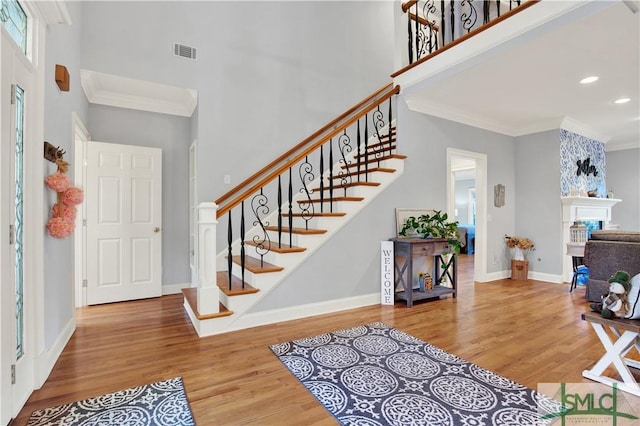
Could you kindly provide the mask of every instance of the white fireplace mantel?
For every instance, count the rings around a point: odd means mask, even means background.
[[[622,200],[621,199],[589,197],[571,196],[561,197],[563,212],[563,222],[572,222],[582,220],[594,220],[607,222],[611,221],[611,207]]]
[[[577,221],[603,221],[603,229],[609,229],[611,220],[611,210],[612,206],[623,200],[618,199],[574,196],[561,197],[562,206],[563,228],[563,251],[567,247],[567,252],[563,264],[563,277],[565,282],[570,282],[573,271],[572,264],[570,257],[572,253],[569,248],[570,238],[570,226]]]

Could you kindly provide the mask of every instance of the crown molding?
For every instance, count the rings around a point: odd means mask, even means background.
[[[554,118],[535,122],[520,126],[499,122],[483,117],[478,114],[466,111],[444,104],[419,99],[412,99],[411,95],[405,95],[405,101],[409,109],[418,112],[487,130],[514,137],[516,137],[550,130],[561,129],[570,131],[606,144],[606,143],[612,139],[608,136],[598,132],[590,126],[570,117]],[[629,149],[625,147],[620,149]]]
[[[188,117],[192,115],[198,100],[198,94],[196,90],[171,86],[109,74],[81,69],[81,84],[87,98],[90,103],[180,116]]]
[[[560,125],[560,128],[567,130],[580,135],[600,142],[606,143],[612,138],[608,136],[598,132],[588,125],[570,117],[564,117]]]
[[[640,148],[640,141],[629,141],[625,142],[612,142],[605,144],[605,150],[606,152],[626,150],[629,149],[636,149]]]
[[[449,120],[479,128],[510,136],[519,136],[516,128],[477,115],[473,115],[467,112],[449,105],[416,99],[413,99],[409,96],[405,96],[405,102],[410,110]]]

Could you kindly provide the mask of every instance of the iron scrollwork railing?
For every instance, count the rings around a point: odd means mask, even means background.
[[[300,210],[300,215],[305,222],[305,229],[308,229],[308,223],[314,216],[314,204],[312,198],[314,191],[310,186],[314,179],[313,166],[309,161],[308,156],[306,156],[303,162],[298,166],[301,186],[299,192],[304,197],[297,203]]]
[[[463,36],[501,16],[501,0],[491,0],[478,1],[470,0],[458,0],[440,1],[432,0],[420,1],[410,0],[402,6],[407,13],[408,33],[408,58],[410,64],[432,53]],[[514,10],[521,5],[521,0],[509,0],[509,10]]]
[[[219,205],[218,217],[227,216],[227,275],[231,291],[233,275],[240,276],[243,288],[245,284],[246,259],[258,256],[261,266],[267,253],[294,247],[293,232],[298,227],[309,231],[310,222],[313,218],[333,211],[337,199],[346,196],[348,187],[368,178],[370,163],[380,162],[384,157],[395,153],[392,109],[399,88],[389,85],[382,89],[366,104],[342,119],[340,123],[331,126],[304,146],[281,157],[281,161],[276,160],[272,170],[263,175],[257,173],[231,192],[215,201]],[[244,200],[249,200],[251,208],[246,213],[253,217],[245,218]],[[238,263],[241,271],[237,274],[232,274],[233,263]],[[373,126],[374,131],[369,142],[369,126]],[[252,223],[252,229],[245,230],[245,223]],[[381,106],[385,103],[387,108],[386,117]],[[240,260],[234,253],[239,253]]]

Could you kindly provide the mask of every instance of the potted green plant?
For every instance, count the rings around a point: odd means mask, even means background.
[[[449,244],[452,245],[457,253],[460,251],[461,243],[458,239],[457,228],[458,222],[448,222],[448,215],[436,209],[432,214],[424,214],[418,217],[410,216],[406,219],[398,234],[402,236],[410,236],[417,233],[421,238],[443,238],[447,239]]]

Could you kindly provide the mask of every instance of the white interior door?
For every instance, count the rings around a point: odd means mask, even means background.
[[[87,304],[97,304],[153,297],[162,295],[161,234],[162,149],[90,141],[87,145],[87,178],[85,191],[87,220]]]

